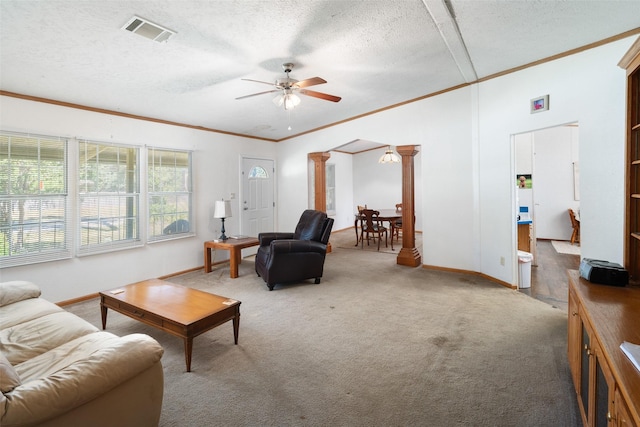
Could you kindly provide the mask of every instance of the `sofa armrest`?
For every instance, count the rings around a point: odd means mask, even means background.
[[[258,237],[260,246],[269,246],[272,241],[278,240],[289,239],[293,239],[294,233],[290,232],[267,232],[265,233],[259,233]]]
[[[0,307],[31,298],[37,298],[42,294],[38,286],[28,281],[10,281],[0,283]]]
[[[271,242],[271,254],[282,253],[302,253],[309,252],[322,254],[326,254],[326,245],[319,242],[307,240],[298,240],[290,239],[288,240],[276,240]]]
[[[25,381],[10,392],[5,394],[6,400],[4,412],[0,422],[3,426],[20,425],[36,425],[72,410],[104,394],[149,368],[161,360],[163,349],[153,338],[142,334],[132,334],[127,336],[108,341],[105,346],[80,359],[73,361],[63,368],[46,375]]]

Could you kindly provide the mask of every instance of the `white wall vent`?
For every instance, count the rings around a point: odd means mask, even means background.
[[[157,42],[165,42],[176,33],[166,28],[160,26],[142,18],[134,16],[121,28]]]

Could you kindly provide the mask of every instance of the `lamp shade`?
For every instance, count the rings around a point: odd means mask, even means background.
[[[378,162],[381,163],[396,163],[400,162],[400,160],[399,156],[395,154],[391,148],[389,147],[386,151],[380,158]]]
[[[231,204],[230,200],[221,200],[215,202],[214,218],[228,218],[232,217]]]
[[[290,90],[286,90],[284,93],[277,96],[272,100],[278,106],[284,106],[284,110],[289,110],[293,109],[300,104],[300,98]]]

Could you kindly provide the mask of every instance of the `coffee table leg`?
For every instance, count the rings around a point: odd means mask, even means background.
[[[101,304],[101,313],[102,325],[104,331],[106,328],[107,312],[108,308],[103,304]]]
[[[239,327],[240,316],[239,309],[233,319],[234,340],[235,345],[239,344],[238,343]]]
[[[191,372],[192,347],[193,342],[193,338],[184,338],[185,355],[186,367],[187,372]]]
[[[230,249],[230,277],[233,278],[237,278],[238,276],[238,266],[240,257],[241,249],[234,247]]]
[[[211,248],[206,246],[205,245],[204,252],[204,265],[205,273],[209,273],[212,271],[211,264]]]

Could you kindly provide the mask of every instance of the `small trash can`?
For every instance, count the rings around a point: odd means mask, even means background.
[[[519,276],[519,288],[531,288],[531,267],[533,258],[532,254],[527,252],[518,250]]]

